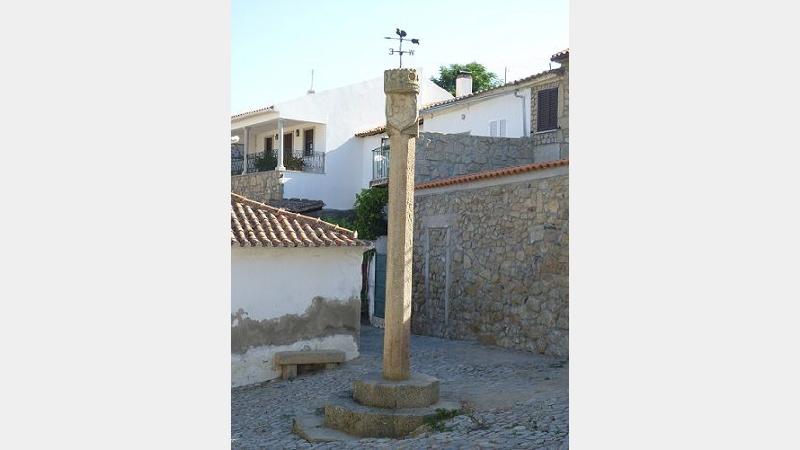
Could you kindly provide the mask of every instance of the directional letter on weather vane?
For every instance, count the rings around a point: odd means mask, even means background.
[[[398,40],[399,42],[399,49],[396,50],[392,48],[389,49],[389,54],[392,55],[396,53],[399,54],[399,68],[402,68],[402,58],[403,54],[413,55],[415,50],[402,50],[403,40],[410,40],[414,44],[419,45],[420,43],[419,39],[414,38],[410,39],[406,39],[407,33],[403,30],[396,28],[396,34],[400,37],[385,37],[385,39]]]

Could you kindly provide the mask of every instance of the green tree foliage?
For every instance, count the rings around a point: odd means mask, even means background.
[[[354,206],[356,216],[355,219],[355,225],[360,238],[373,240],[379,236],[387,234],[387,223],[384,217],[384,208],[388,202],[388,188],[384,187],[375,187],[377,188],[363,189],[361,193],[357,194]]]
[[[431,80],[439,86],[455,95],[456,77],[461,70],[471,71],[473,82],[473,92],[476,92],[495,87],[502,83],[496,74],[487,70],[483,65],[476,62],[472,62],[467,64],[451,64],[448,66],[441,66],[439,70],[439,78],[432,77]]]
[[[368,189],[363,189],[356,197],[354,208],[355,218],[351,221],[343,217],[321,217],[325,221],[336,224],[345,228],[357,231],[359,239],[375,240],[378,236],[386,235],[388,224],[384,217],[384,209],[388,202],[388,188],[384,187],[376,187]]]

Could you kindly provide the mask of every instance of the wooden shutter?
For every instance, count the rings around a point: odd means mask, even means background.
[[[310,156],[314,154],[313,144],[314,130],[312,129],[305,129],[304,132],[304,153],[306,156]]]
[[[490,133],[490,137],[495,137],[497,136],[498,126],[497,121],[490,121],[489,125]]]
[[[498,120],[499,126],[498,136],[502,137],[506,137],[506,119]]]
[[[553,130],[558,128],[557,119],[558,93],[558,88],[552,88],[538,91],[537,103],[537,131]]]

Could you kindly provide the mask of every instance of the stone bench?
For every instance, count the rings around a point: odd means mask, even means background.
[[[315,351],[287,351],[277,352],[273,359],[273,363],[275,370],[280,370],[282,379],[291,379],[296,377],[298,366],[307,365],[320,365],[324,364],[326,369],[333,368],[345,361],[345,352],[337,350],[317,350]]]

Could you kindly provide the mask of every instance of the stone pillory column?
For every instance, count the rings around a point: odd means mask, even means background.
[[[324,419],[317,416],[298,416],[293,419],[293,431],[311,442],[316,442],[353,439],[338,433],[343,432],[353,436],[402,438],[427,422],[439,417],[442,411],[458,411],[458,402],[439,399],[439,379],[420,373],[410,373],[410,332],[413,235],[413,201],[415,146],[418,132],[417,97],[419,92],[418,75],[414,69],[394,69],[385,71],[384,88],[386,95],[387,130],[390,138],[389,208],[384,348],[382,373],[371,373],[353,382],[352,398],[341,394],[334,395],[324,408]]]
[[[417,97],[419,90],[418,76],[415,69],[390,69],[384,72],[384,90],[386,94],[386,119],[390,145],[388,209],[388,227],[385,326],[383,361],[383,378],[390,380],[407,380],[410,375],[410,331],[413,241],[414,168],[416,139],[418,134]]]

